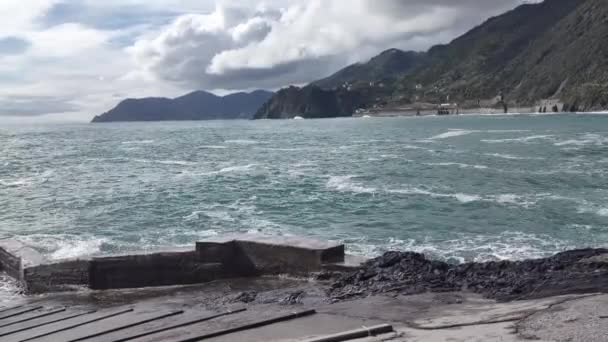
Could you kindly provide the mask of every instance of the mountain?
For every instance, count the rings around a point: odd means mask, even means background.
[[[398,49],[390,49],[383,52],[366,63],[351,65],[324,79],[316,81],[310,84],[325,89],[330,89],[342,86],[346,83],[354,84],[360,82],[366,83],[377,82],[393,78],[397,75],[405,75],[423,62],[425,57],[425,53],[409,51],[405,52]]]
[[[196,91],[174,99],[159,98],[128,99],[121,102],[113,109],[101,115],[95,117],[92,122],[96,123],[107,122],[142,121],[197,120],[232,119],[251,119],[258,108],[268,100],[274,93],[259,90],[249,93],[236,93],[222,97],[203,91]]]
[[[500,102],[501,107],[530,109],[548,103],[562,111],[608,109],[608,44],[604,44],[608,36],[608,0],[546,0],[540,3],[522,5],[506,13],[490,19],[448,44],[434,46],[425,53],[405,52],[393,49],[383,53],[364,64],[352,65],[325,79],[314,82],[307,87],[318,86],[327,90],[325,103],[335,103],[338,98],[345,97],[344,91],[375,94],[360,101],[355,108],[343,106],[340,115],[352,114],[359,108],[372,109],[413,107],[417,104],[437,104],[456,101],[462,109],[496,105]],[[306,116],[308,112],[295,110],[287,114],[279,112],[285,108],[300,109],[287,101],[304,98],[309,90],[300,89],[301,95],[292,89],[289,97],[280,97],[278,93],[256,114],[256,118]],[[327,113],[336,112],[332,105],[325,108],[317,108],[316,112]]]
[[[323,89],[315,85],[310,85],[303,88],[293,87],[282,89],[278,92],[258,110],[253,119],[289,119],[298,116],[306,118],[317,118],[346,117],[351,116],[356,109],[360,108],[380,94],[372,88],[363,88],[360,90],[349,90],[345,88],[341,88],[330,90]]]

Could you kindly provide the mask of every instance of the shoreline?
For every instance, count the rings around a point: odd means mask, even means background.
[[[241,341],[247,342],[264,341],[290,342],[301,341],[324,341],[333,336],[344,336],[363,327],[386,327],[373,334],[365,333],[347,341],[370,342],[388,341],[447,342],[465,342],[473,340],[519,342],[534,340],[549,341],[601,341],[608,328],[603,322],[608,315],[608,295],[598,293],[608,290],[608,249],[566,251],[550,258],[519,261],[462,264],[460,268],[471,274],[481,274],[500,283],[500,275],[543,276],[541,286],[535,284],[533,296],[505,299],[484,293],[474,288],[442,287],[440,279],[457,278],[458,273],[453,267],[412,252],[389,252],[381,257],[369,260],[359,269],[351,271],[323,271],[312,277],[269,276],[218,280],[203,284],[139,289],[89,290],[29,296],[21,300],[22,307],[41,308],[25,315],[45,314],[57,307],[67,308],[67,312],[94,312],[88,315],[98,315],[103,312],[121,312],[119,318],[110,318],[87,324],[86,329],[70,328],[70,338],[95,332],[103,340],[141,334],[150,334],[149,341],[181,341],[193,336],[221,333],[210,340],[216,342]],[[63,329],[78,317],[50,325],[14,333],[5,336],[29,337],[56,329],[57,341],[63,341]],[[338,298],[333,295],[344,290],[366,289],[364,293],[350,292],[353,296]],[[550,279],[566,281],[575,287],[559,288]],[[116,330],[116,326],[124,320],[140,323]],[[394,286],[392,276],[397,276],[405,287]],[[200,323],[191,317],[215,317]],[[557,277],[564,270],[569,277]],[[165,318],[168,311],[174,318]],[[605,282],[588,282],[593,279]]]

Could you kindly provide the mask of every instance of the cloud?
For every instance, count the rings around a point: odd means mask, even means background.
[[[8,97],[0,97],[0,113],[5,113],[12,116],[34,116],[52,113],[61,113],[74,111],[80,108],[70,103],[68,98],[62,98],[54,96],[10,96]]]
[[[30,45],[30,41],[17,37],[5,37],[0,39],[0,55],[17,55],[22,53],[26,51]]]
[[[184,15],[163,29],[157,36],[140,39],[129,50],[141,73],[148,77],[208,89],[239,89],[257,87],[277,88],[291,83],[305,83],[324,76],[350,63],[368,58],[384,49],[395,47],[411,50],[422,50],[455,37],[491,15],[497,14],[518,4],[520,0],[416,0],[412,1],[392,0],[311,0],[293,2],[288,6],[268,11],[219,4],[213,13]]]
[[[144,6],[132,4],[123,4],[109,7],[104,0],[105,6],[91,4],[89,4],[85,1],[70,1],[57,3],[48,9],[40,19],[40,24],[45,27],[52,27],[58,25],[69,23],[78,23],[92,28],[106,30],[113,30],[131,27],[135,25],[158,25],[167,24],[176,17],[184,13],[165,9],[149,8]]]

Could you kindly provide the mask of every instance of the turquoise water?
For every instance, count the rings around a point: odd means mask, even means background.
[[[194,241],[226,232],[302,235],[345,242],[351,253],[373,256],[389,249],[415,250],[453,261],[515,259],[544,256],[573,247],[608,246],[608,115],[549,115],[545,116],[479,116],[308,120],[298,121],[255,121],[52,125],[0,127],[0,236],[18,238],[36,247],[53,259],[172,246],[192,245]]]

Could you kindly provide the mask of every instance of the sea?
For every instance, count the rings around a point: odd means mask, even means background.
[[[150,123],[0,125],[0,238],[16,238],[55,259],[156,249],[160,247],[193,246],[195,241],[229,233],[303,236],[345,243],[350,254],[372,257],[389,250],[414,251],[454,263],[544,257],[567,249],[608,246],[608,115],[572,114],[568,115],[482,115],[376,118],[350,118],[317,120],[170,122]],[[6,277],[0,277],[0,301],[18,295],[18,288]]]

